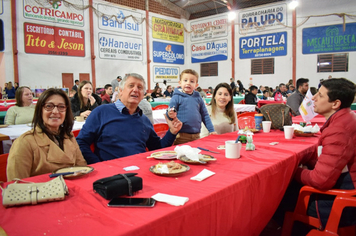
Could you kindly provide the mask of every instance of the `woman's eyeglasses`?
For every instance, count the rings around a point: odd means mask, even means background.
[[[62,104],[55,105],[52,103],[45,103],[44,106],[43,106],[46,111],[52,111],[56,106],[58,110],[60,112],[65,112],[67,107],[66,105]]]

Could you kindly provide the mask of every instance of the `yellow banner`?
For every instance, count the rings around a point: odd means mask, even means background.
[[[184,27],[183,23],[180,23],[167,20],[155,17],[152,17],[152,34],[153,38],[178,42],[184,43]]]

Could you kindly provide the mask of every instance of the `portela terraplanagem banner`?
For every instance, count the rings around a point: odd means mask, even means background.
[[[85,48],[84,31],[72,29],[41,25],[28,23],[24,23],[24,36],[25,52],[27,53],[42,54],[55,55],[68,56],[72,56],[85,57]]]

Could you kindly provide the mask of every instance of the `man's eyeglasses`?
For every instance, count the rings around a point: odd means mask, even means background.
[[[65,112],[67,108],[67,106],[63,104],[54,105],[53,103],[45,103],[44,106],[43,106],[46,111],[52,111],[56,106],[58,110],[60,112]]]

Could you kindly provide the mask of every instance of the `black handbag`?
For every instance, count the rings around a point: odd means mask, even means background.
[[[137,191],[142,190],[142,178],[134,175],[137,175],[137,173],[127,173],[125,174],[120,174],[109,177],[103,178],[98,180],[93,183],[93,188],[95,192],[96,192],[106,199],[109,200],[119,196],[126,195],[133,196],[133,193]]]

